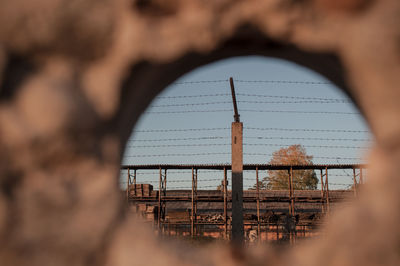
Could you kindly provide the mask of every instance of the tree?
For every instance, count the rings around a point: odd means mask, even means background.
[[[272,164],[299,165],[308,165],[312,164],[312,156],[306,154],[306,150],[300,145],[292,145],[287,148],[282,148],[279,150],[274,152],[272,158],[269,163]],[[314,171],[315,170],[293,170],[293,185],[295,190],[317,189],[318,179]],[[289,174],[287,170],[268,170],[268,177],[264,178],[263,181],[266,185],[266,188],[271,190],[280,189],[288,189],[288,182]]]
[[[266,187],[266,182],[260,181],[258,181],[259,186],[259,190],[264,190],[268,187]],[[249,190],[256,190],[257,188],[257,184],[254,184],[253,187],[249,188]]]

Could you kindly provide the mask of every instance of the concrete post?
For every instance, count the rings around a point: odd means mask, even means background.
[[[232,239],[234,243],[238,244],[242,244],[244,239],[243,216],[243,142],[242,144],[243,136],[243,124],[240,122],[233,122],[232,125]]]

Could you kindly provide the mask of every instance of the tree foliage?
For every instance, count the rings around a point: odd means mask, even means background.
[[[274,152],[272,158],[269,163],[272,164],[298,165],[300,164],[304,165],[308,165],[312,164],[312,156],[308,155],[305,150],[301,145],[292,145],[287,148],[282,148],[279,150]],[[293,170],[293,185],[295,190],[317,189],[318,179],[314,171],[315,170]],[[288,183],[289,175],[288,171],[284,170],[268,170],[268,176],[262,180],[266,187],[266,188],[272,190],[287,189],[289,188]]]

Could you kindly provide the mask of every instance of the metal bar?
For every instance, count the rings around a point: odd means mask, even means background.
[[[130,170],[128,167],[127,176],[127,182],[126,197],[128,201],[129,199],[129,190],[130,176]]]
[[[195,169],[195,174],[194,191],[194,221],[196,224],[197,220],[197,193],[198,177],[198,171],[199,170]],[[197,235],[197,227],[195,224],[194,231],[195,235]]]
[[[261,234],[260,225],[260,202],[259,185],[259,181],[258,166],[256,169],[256,182],[257,200],[257,231],[258,241],[262,240],[261,239],[261,237],[260,232]]]
[[[290,168],[290,181],[291,185],[290,183],[291,193],[291,203],[292,211],[292,215],[295,215],[295,209],[294,194],[293,177],[293,170],[294,169]]]
[[[194,234],[194,170],[192,167],[192,186],[191,203],[191,235],[193,238]]]
[[[134,177],[133,182],[134,192],[134,196],[136,196],[136,175],[137,169],[134,169]]]
[[[229,238],[228,237],[228,232],[227,223],[228,219],[227,214],[227,171],[225,167],[224,169],[224,179],[223,183],[224,199],[224,229],[225,239]]]
[[[237,105],[235,91],[233,79],[234,78],[230,77],[230,83],[232,98],[234,110],[234,122],[240,122],[240,115],[238,114],[238,110]]]
[[[363,175],[363,171],[361,167],[360,169],[360,184],[364,184]]]
[[[290,170],[288,170],[288,194],[289,202],[288,200],[289,204],[289,215],[292,215],[291,198],[292,196],[291,193],[291,186],[290,177],[291,173],[290,175]]]
[[[162,217],[163,221],[165,219],[166,211],[166,201],[165,201],[167,185],[167,169],[164,169],[164,173],[163,188],[163,192],[162,209]]]
[[[161,218],[161,193],[162,177],[162,169],[160,166],[159,171],[159,187],[158,204],[158,226],[159,230],[160,228],[161,222],[160,224]]]
[[[326,168],[331,169],[344,169],[363,168],[367,168],[367,165],[363,164],[324,164],[302,165],[288,165],[282,164],[278,165],[264,164],[243,164],[243,170],[255,170],[257,166],[259,170],[288,170],[292,167],[293,170],[325,170]],[[217,170],[222,170],[225,168],[230,171],[232,168],[230,164],[156,164],[154,165],[124,165],[119,168],[122,169],[131,169],[154,170],[158,170],[160,167],[164,169],[184,169],[189,170],[192,168],[200,169]]]
[[[320,173],[321,189],[321,212],[324,213],[325,213],[325,208],[324,193],[325,185],[324,187],[323,175],[324,177],[323,172],[323,171],[321,168]]]
[[[353,186],[354,196],[357,197],[357,185],[356,174],[356,170],[357,169],[353,168]]]
[[[330,213],[330,209],[329,194],[329,187],[328,174],[328,170],[326,167],[325,174],[325,178],[326,194],[326,199],[327,207],[327,211],[328,215]]]

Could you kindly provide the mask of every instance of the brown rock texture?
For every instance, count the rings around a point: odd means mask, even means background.
[[[206,1],[202,0],[37,0],[0,0],[0,265],[7,265],[195,265],[400,265],[400,118],[400,89],[400,2],[396,0],[365,1],[221,0]],[[331,216],[323,239],[310,241],[282,254],[261,247],[250,250],[231,251],[229,247],[215,246],[197,250],[160,242],[138,222],[127,216],[118,185],[119,166],[125,142],[138,118],[155,95],[180,76],[197,67],[226,57],[255,54],[283,58],[306,66],[322,74],[340,87],[351,96],[364,114],[376,138],[376,146],[370,156],[370,180],[359,200],[350,207]]]

